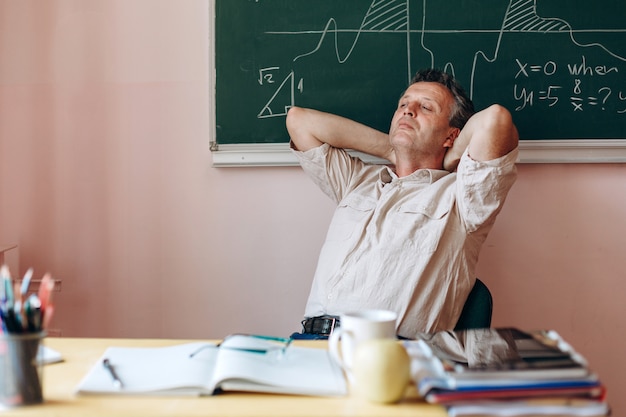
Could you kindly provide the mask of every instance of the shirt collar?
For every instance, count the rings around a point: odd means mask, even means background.
[[[384,185],[393,181],[406,181],[425,182],[431,184],[451,173],[445,170],[423,169],[419,169],[407,176],[400,179],[390,167],[386,166],[381,169],[379,175],[379,179]]]

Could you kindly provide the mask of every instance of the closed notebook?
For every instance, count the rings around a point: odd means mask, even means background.
[[[509,400],[503,401],[488,401],[479,403],[473,402],[456,404],[452,406],[446,407],[448,417],[483,417],[487,416],[512,417],[546,416],[563,417],[603,417],[611,415],[611,410],[607,403],[590,399],[566,398],[538,398],[533,399],[514,401]]]
[[[481,401],[499,399],[504,400],[523,399],[556,397],[581,398],[593,399],[603,401],[606,392],[605,388],[599,381],[595,382],[561,381],[534,385],[533,386],[507,387],[498,387],[460,388],[452,390],[440,389],[431,389],[425,396],[426,401],[431,403],[446,404],[453,404],[461,402]]]
[[[327,350],[293,346],[281,348],[262,338],[244,335],[232,335],[218,346],[200,342],[183,344],[167,347],[143,348],[110,347],[79,384],[76,391],[80,394],[191,395],[211,395],[224,391],[244,391],[323,396],[345,395],[347,391],[346,382],[341,370],[332,360]],[[115,384],[111,369],[122,384]],[[106,357],[112,368],[102,366]]]

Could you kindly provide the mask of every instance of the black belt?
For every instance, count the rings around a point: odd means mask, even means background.
[[[325,316],[320,316],[305,318],[301,323],[303,328],[302,333],[314,334],[316,335],[329,336],[335,328],[340,326],[340,322],[339,317],[335,316],[323,315]]]

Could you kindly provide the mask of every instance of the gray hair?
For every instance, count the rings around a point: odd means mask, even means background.
[[[471,116],[475,113],[473,102],[468,96],[462,86],[456,80],[453,76],[438,69],[425,69],[417,72],[411,81],[411,85],[418,82],[435,82],[443,85],[451,92],[454,98],[455,102],[449,122],[452,127],[462,129]]]

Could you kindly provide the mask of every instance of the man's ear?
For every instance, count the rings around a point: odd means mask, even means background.
[[[454,143],[456,139],[459,135],[461,130],[458,128],[451,128],[450,132],[444,143],[443,147],[452,148]]]
[[[456,138],[458,138],[461,131],[462,130],[457,127],[455,127],[450,129],[450,133],[446,139],[443,143],[443,147],[446,148],[452,148],[454,145],[455,140],[456,142]]]
[[[451,132],[450,136],[445,140],[444,146],[447,146],[448,148],[444,157],[444,169],[450,172],[454,172],[459,162],[461,157],[465,150],[468,144],[466,140],[457,140],[460,134],[461,130],[455,127]]]

